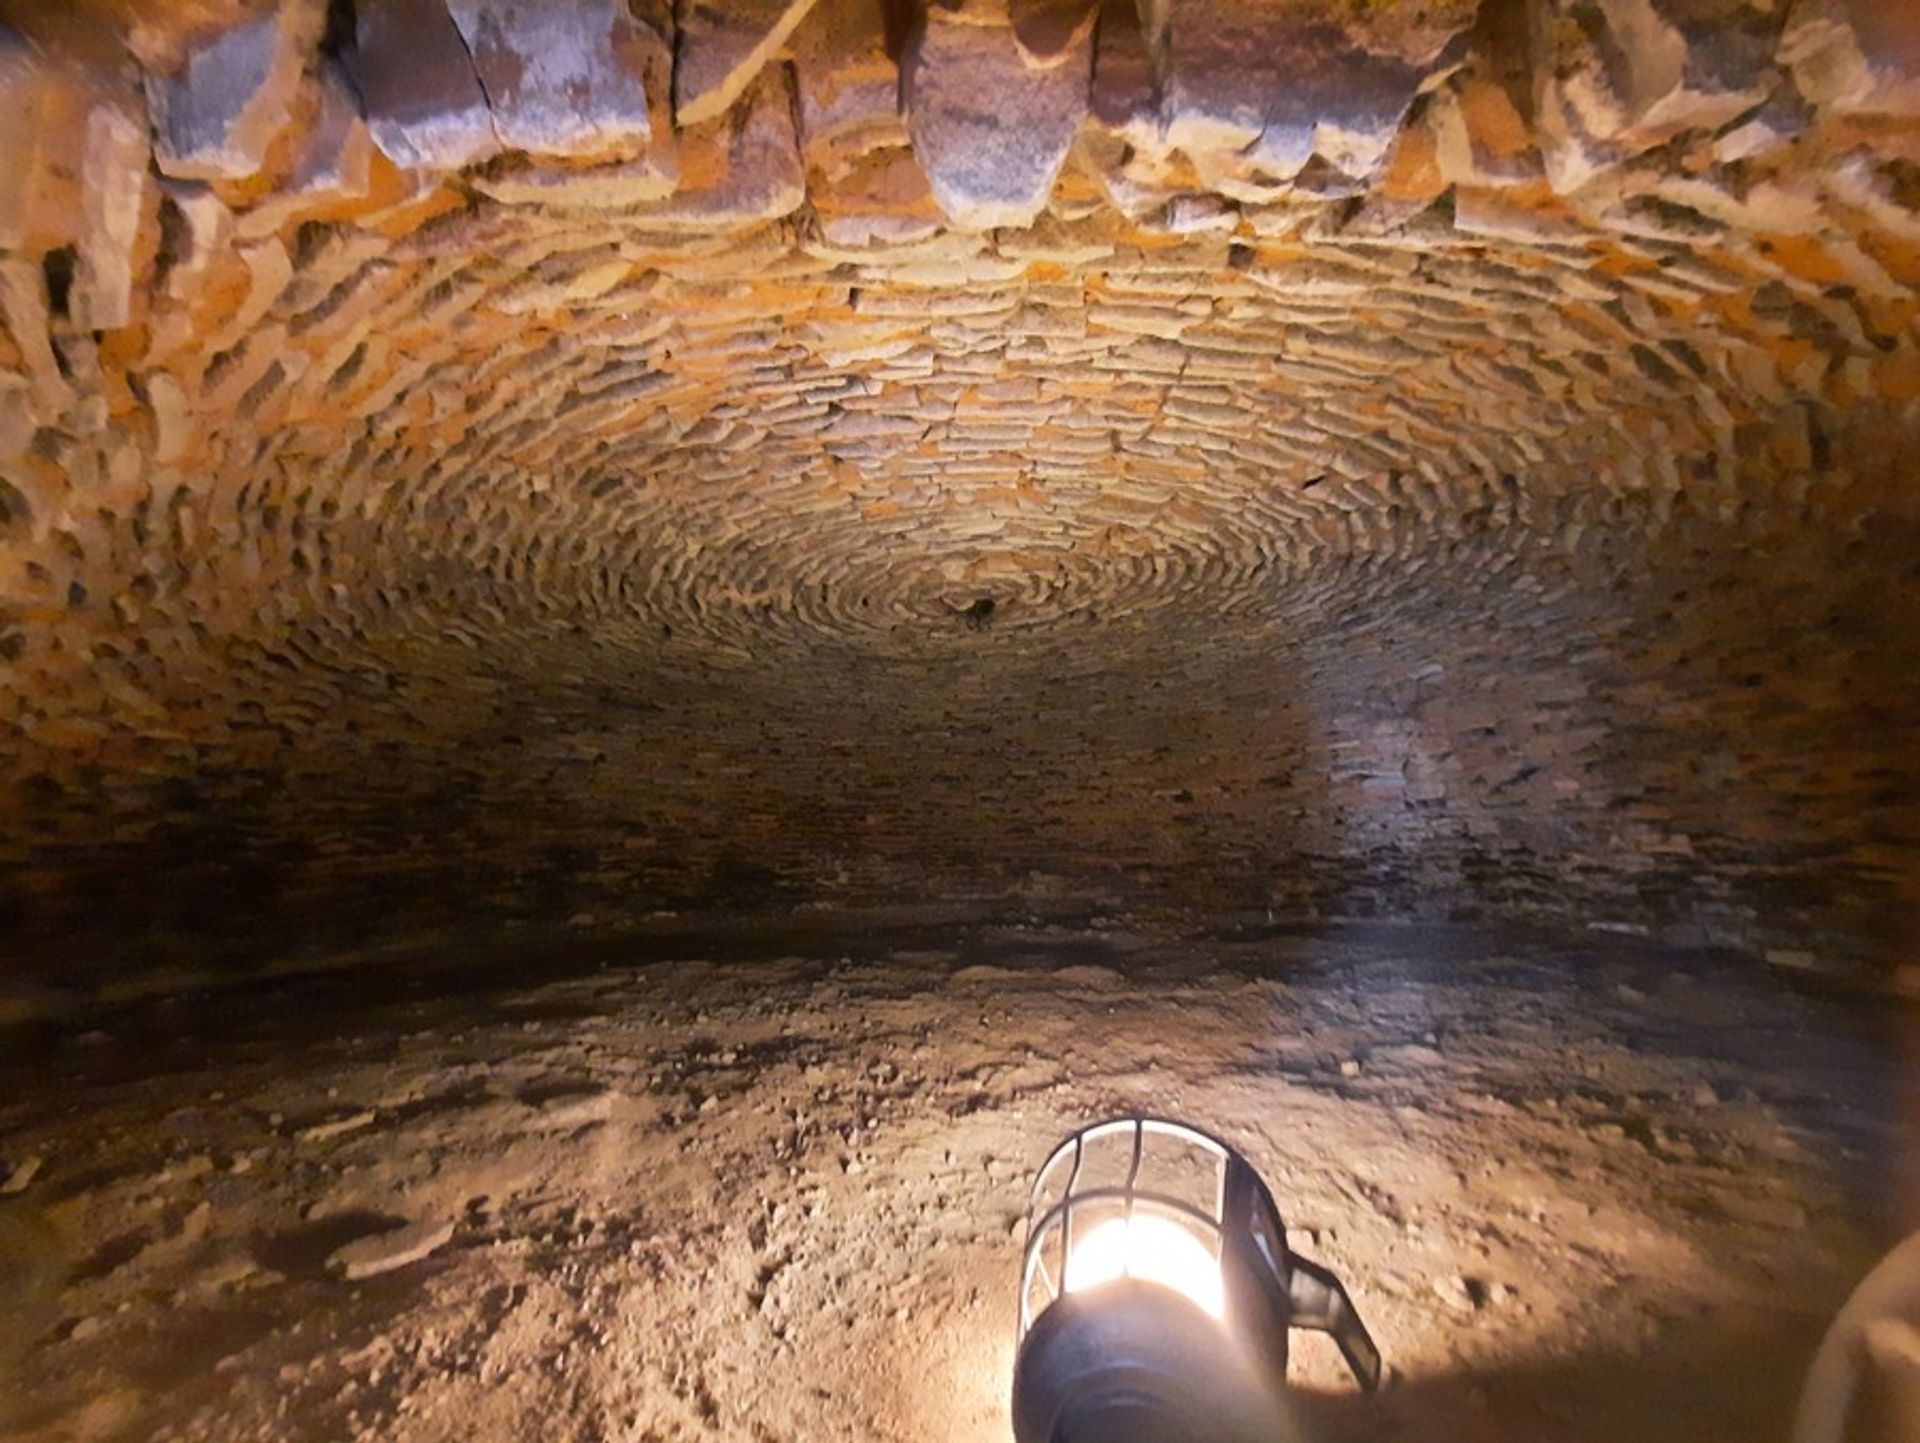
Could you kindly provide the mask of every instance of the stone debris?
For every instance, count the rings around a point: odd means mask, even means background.
[[[1874,4],[1871,0],[1793,0],[1778,51],[1801,94],[1815,106],[1830,106],[1842,114],[1920,118],[1920,18],[1910,6]]]
[[[956,225],[978,230],[1031,225],[1045,206],[1086,108],[1091,59],[1090,38],[1085,31],[1042,67],[1033,64],[1018,40],[1010,17],[994,16],[990,24],[976,11],[953,12],[930,7],[903,67],[902,83],[914,153],[942,210]]]
[[[485,159],[500,150],[501,142],[467,43],[442,0],[369,0],[356,6],[357,44],[353,54],[353,79],[360,92],[373,140],[399,166],[426,169],[458,169]]]
[[[12,1195],[24,1192],[36,1178],[44,1164],[44,1159],[37,1155],[30,1155],[10,1166],[0,1187],[0,1194]]]
[[[87,132],[86,110],[96,92],[79,66],[61,65],[17,35],[0,28],[0,153],[8,158],[0,170],[0,245],[9,250],[40,254],[68,243],[77,229],[82,206],[79,190]]]
[[[320,43],[324,18],[323,0],[274,0],[259,17],[220,34],[194,51],[180,72],[150,74],[146,88],[153,117],[155,162],[164,173],[185,179],[239,181],[256,175],[265,166],[269,145],[295,121],[295,103],[300,78]]]
[[[615,0],[449,0],[449,9],[469,52],[500,142],[508,148],[555,156],[602,156],[644,147],[651,135],[643,40],[631,13]]]
[[[144,241],[156,243],[157,193],[147,167],[150,155],[145,115],[132,106],[108,103],[96,104],[86,118],[86,139],[81,162],[82,223],[77,243],[78,260],[69,304],[77,323],[95,330],[119,329],[133,320]]]
[[[815,0],[697,0],[677,7],[677,46],[674,76],[675,119],[680,126],[692,126],[724,114],[755,80],[815,6]]]
[[[370,1126],[378,1117],[373,1110],[363,1110],[300,1129],[296,1136],[301,1142],[314,1142],[325,1141]]]
[[[1328,0],[1261,0],[1245,5],[1216,5],[1204,0],[1156,0],[1145,9],[1157,56],[1168,144],[1244,172],[1280,190],[1298,179],[1312,159],[1353,181],[1369,181],[1378,170],[1416,93],[1429,81],[1451,42],[1472,20],[1477,6],[1467,0],[1383,8],[1373,26],[1347,24],[1348,8]]]
[[[1471,1313],[1479,1310],[1485,1298],[1485,1291],[1464,1277],[1450,1275],[1434,1279],[1432,1287],[1433,1295],[1454,1312]]]
[[[542,1127],[567,1130],[589,1127],[607,1122],[612,1116],[618,1097],[612,1090],[589,1090],[565,1093],[540,1103],[536,1107],[537,1120]]]
[[[450,1222],[420,1221],[356,1240],[333,1251],[327,1258],[328,1269],[348,1281],[358,1281],[382,1275],[418,1262],[436,1252],[450,1241],[455,1229]]]
[[[276,235],[295,225],[371,199],[375,185],[375,149],[350,78],[337,62],[322,63],[308,83],[315,117],[292,151],[291,169],[284,186],[234,221],[222,207],[222,214],[238,238],[255,239]],[[202,203],[219,204],[210,197],[201,197]]]

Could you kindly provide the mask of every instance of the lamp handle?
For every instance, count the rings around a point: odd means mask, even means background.
[[[1330,1271],[1295,1254],[1290,1257],[1289,1286],[1290,1325],[1330,1334],[1363,1392],[1370,1394],[1378,1390],[1382,1373],[1382,1358],[1342,1284]]]

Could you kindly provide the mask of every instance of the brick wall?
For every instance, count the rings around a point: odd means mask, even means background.
[[[1920,434],[1920,31],[1897,10],[1840,0],[1698,7],[1561,0],[1406,5],[1127,3],[621,5],[614,0],[225,0],[132,8],[18,6],[0,40],[0,563],[0,924],[48,976],[125,956],[160,967],[238,938],[233,956],[502,916],[1024,895],[1259,914],[1499,915],[1802,953],[1880,978],[1902,958],[1914,867],[1913,451]]]

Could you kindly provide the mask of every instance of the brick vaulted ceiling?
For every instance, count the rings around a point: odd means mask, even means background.
[[[1467,899],[1704,940],[1834,937],[1882,959],[1913,845],[1912,469],[1920,382],[1920,11],[1884,0],[970,0],[956,4],[623,0],[6,0],[0,66],[0,764],[11,787],[0,838],[16,879],[1,920],[48,937],[88,922],[154,935],[382,889],[527,912],[621,899],[680,906],[768,886],[791,898],[1145,883],[1207,905],[1451,913]]]

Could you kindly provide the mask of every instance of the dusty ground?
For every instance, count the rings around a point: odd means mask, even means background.
[[[1891,1005],[1800,995],[1753,964],[1679,958],[1604,940],[1569,950],[1460,932],[1391,930],[1173,938],[1102,926],[735,934],[708,947],[576,932],[419,966],[200,997],[14,1033],[0,1050],[0,1149],[15,1193],[0,1199],[0,1266],[25,1276],[44,1221],[64,1239],[71,1271],[4,1393],[8,1439],[307,1440],[1004,1440],[1019,1219],[1028,1169],[1069,1124],[1134,1106],[1192,1118],[1242,1144],[1273,1185],[1300,1249],[1343,1273],[1391,1363],[1391,1387],[1371,1404],[1351,1394],[1330,1348],[1308,1339],[1294,1363],[1306,1422],[1337,1439],[1776,1439],[1813,1340],[1854,1277],[1915,1216],[1909,1072]],[[345,1258],[394,1254],[395,1238],[336,1251],[404,1223],[427,1255],[361,1282],[335,1275]]]

